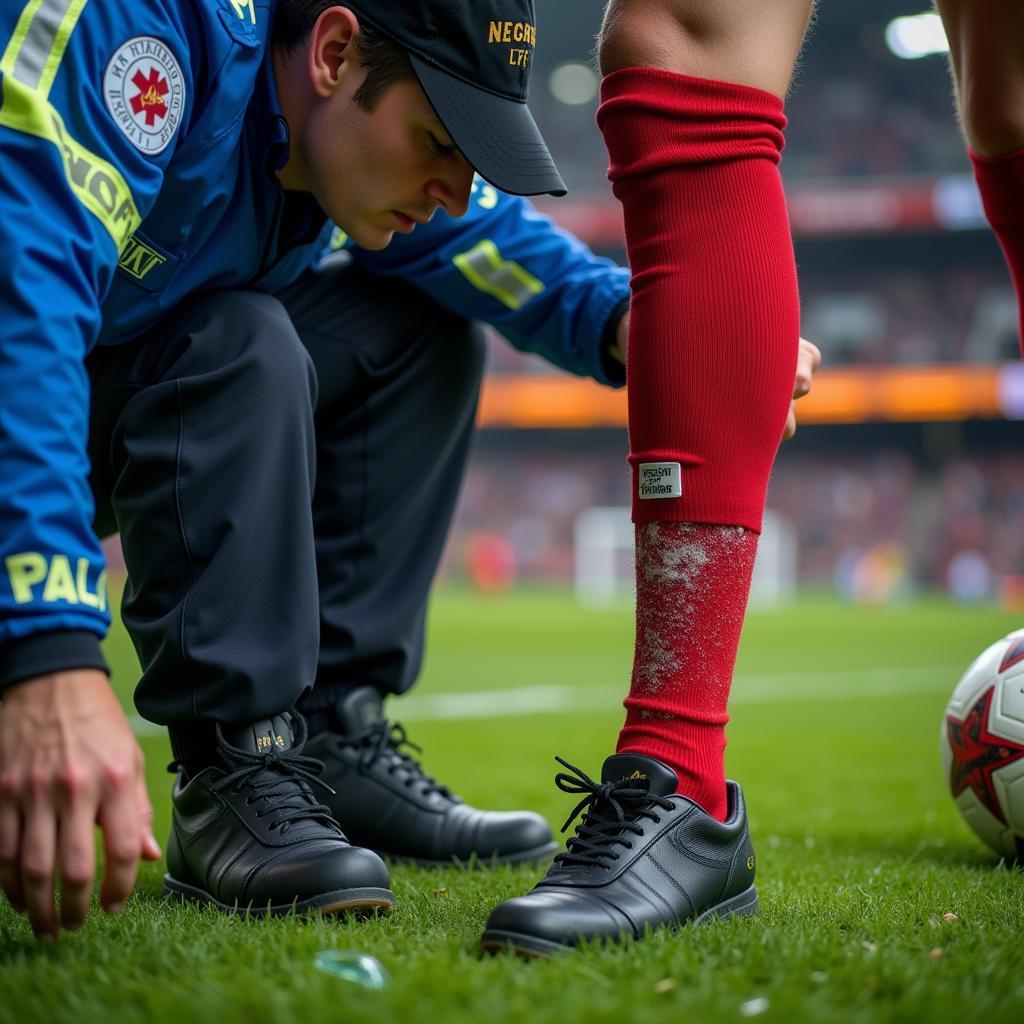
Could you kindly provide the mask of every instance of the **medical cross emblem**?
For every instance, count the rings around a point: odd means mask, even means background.
[[[114,51],[104,72],[103,87],[104,102],[111,117],[133,146],[148,156],[156,156],[168,147],[176,135],[186,107],[187,89],[181,66],[174,53],[162,40],[149,36],[137,36],[126,40]]]
[[[151,67],[148,76],[144,76],[141,70],[137,70],[131,82],[140,91],[129,99],[134,115],[144,115],[147,127],[153,126],[157,117],[164,118],[168,111],[164,99],[169,90],[166,80],[155,67]]]

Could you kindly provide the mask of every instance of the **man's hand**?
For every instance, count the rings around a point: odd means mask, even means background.
[[[798,357],[793,396],[784,431],[783,440],[789,440],[795,435],[797,427],[795,407],[795,402],[811,391],[813,374],[817,371],[822,359],[821,353],[817,346],[805,339],[799,338]]]
[[[784,431],[783,440],[788,440],[794,436],[797,426],[794,403],[811,391],[813,375],[820,365],[822,357],[819,349],[811,342],[800,337],[798,347],[798,357],[793,396]],[[621,318],[617,327],[615,344],[609,350],[610,354],[625,366],[627,354],[629,315],[628,310]]]
[[[56,937],[60,926],[73,930],[86,919],[95,869],[94,825],[99,825],[104,837],[106,867],[100,902],[109,914],[117,914],[133,888],[139,859],[158,860],[161,852],[152,834],[152,810],[145,787],[143,755],[104,673],[94,670],[74,670],[37,677],[8,688],[0,705],[0,884],[14,909],[27,913],[36,937]],[[60,925],[55,908],[55,873],[60,870]]]
[[[628,341],[628,331],[630,315],[628,309],[621,317],[617,326],[615,343],[609,349],[609,354],[615,359],[625,366],[627,361]]]

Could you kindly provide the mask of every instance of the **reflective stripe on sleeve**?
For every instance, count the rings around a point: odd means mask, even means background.
[[[0,64],[0,70],[47,98],[71,33],[87,0],[31,0],[20,17]]]
[[[542,293],[545,289],[543,284],[518,263],[504,259],[495,243],[489,239],[483,239],[468,251],[453,256],[453,263],[473,286],[479,290],[496,298],[511,310],[518,310],[533,297]]]
[[[30,0],[22,12],[0,61],[3,105],[0,109],[0,125],[52,142],[60,153],[68,186],[82,205],[95,215],[110,235],[120,253],[141,220],[129,187],[118,169],[101,157],[89,151],[69,134],[59,113],[47,100],[72,32],[88,0]]]
[[[141,219],[130,190],[122,175],[114,166],[86,149],[67,132],[63,121],[56,109],[37,93],[14,78],[5,75],[3,79],[3,105],[0,109],[0,124],[54,143],[61,157],[65,176],[69,187],[80,203],[96,216],[110,235],[120,253],[139,224]]]

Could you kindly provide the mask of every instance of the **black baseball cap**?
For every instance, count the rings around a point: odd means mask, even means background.
[[[406,50],[417,78],[449,135],[478,174],[503,191],[518,195],[566,194],[566,188],[526,103],[529,77],[536,41],[533,0],[338,0],[339,4],[351,8],[358,16]]]

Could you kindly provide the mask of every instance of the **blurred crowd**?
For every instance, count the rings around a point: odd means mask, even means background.
[[[888,600],[920,588],[944,591],[964,601],[999,599],[1017,601],[1017,589],[1024,578],[1024,452],[954,459],[933,470],[925,469],[904,453],[894,451],[872,454],[780,460],[769,492],[769,506],[795,526],[799,542],[799,571],[802,584],[834,586],[838,592],[858,600]]]
[[[781,457],[769,493],[768,506],[796,531],[798,579],[800,586],[830,589],[855,602],[882,603],[900,600],[920,591],[944,592],[961,601],[1000,601],[1008,606],[1024,608],[1024,451],[956,459],[929,469],[902,452],[891,451]],[[628,480],[623,451],[573,453],[564,443],[552,442],[552,455],[492,451],[477,456],[472,463],[445,561],[445,577],[491,591],[522,582],[569,586],[574,574],[573,529],[580,513],[591,506],[621,507],[628,521]]]
[[[1018,361],[1020,355],[1017,304],[1007,272],[999,261],[982,267],[963,264],[928,270],[909,264],[882,272],[868,261],[853,256],[848,267],[824,272],[809,267],[801,271],[802,333],[822,349],[825,368],[849,365],[917,365],[958,362],[990,363]],[[524,373],[545,375],[561,373],[535,357],[524,358],[509,345],[498,342],[490,347],[489,372],[496,374]]]
[[[826,367],[854,364],[914,365],[954,362],[995,362],[1016,360],[1019,356],[1017,305],[1008,275],[1001,265],[979,268],[963,265],[937,270],[923,270],[910,264],[881,274],[872,266],[855,264],[830,276],[807,272],[801,278],[802,332],[822,348]]]
[[[942,175],[970,170],[957,126],[945,57],[933,56],[921,61],[901,61],[886,53],[870,55],[858,46],[840,47],[831,40],[811,38],[787,101],[788,128],[782,170],[787,182],[827,178],[859,179],[869,176]],[[597,100],[575,106],[558,102],[548,89],[538,86],[531,93],[531,105],[571,192],[607,191],[606,171],[607,157],[595,120]]]
[[[934,57],[916,63],[883,58],[866,65],[863,55],[854,51],[817,53],[812,39],[805,65],[799,72],[787,104],[788,130],[782,170],[787,180],[921,174],[940,175],[970,170],[957,126],[944,58]]]

